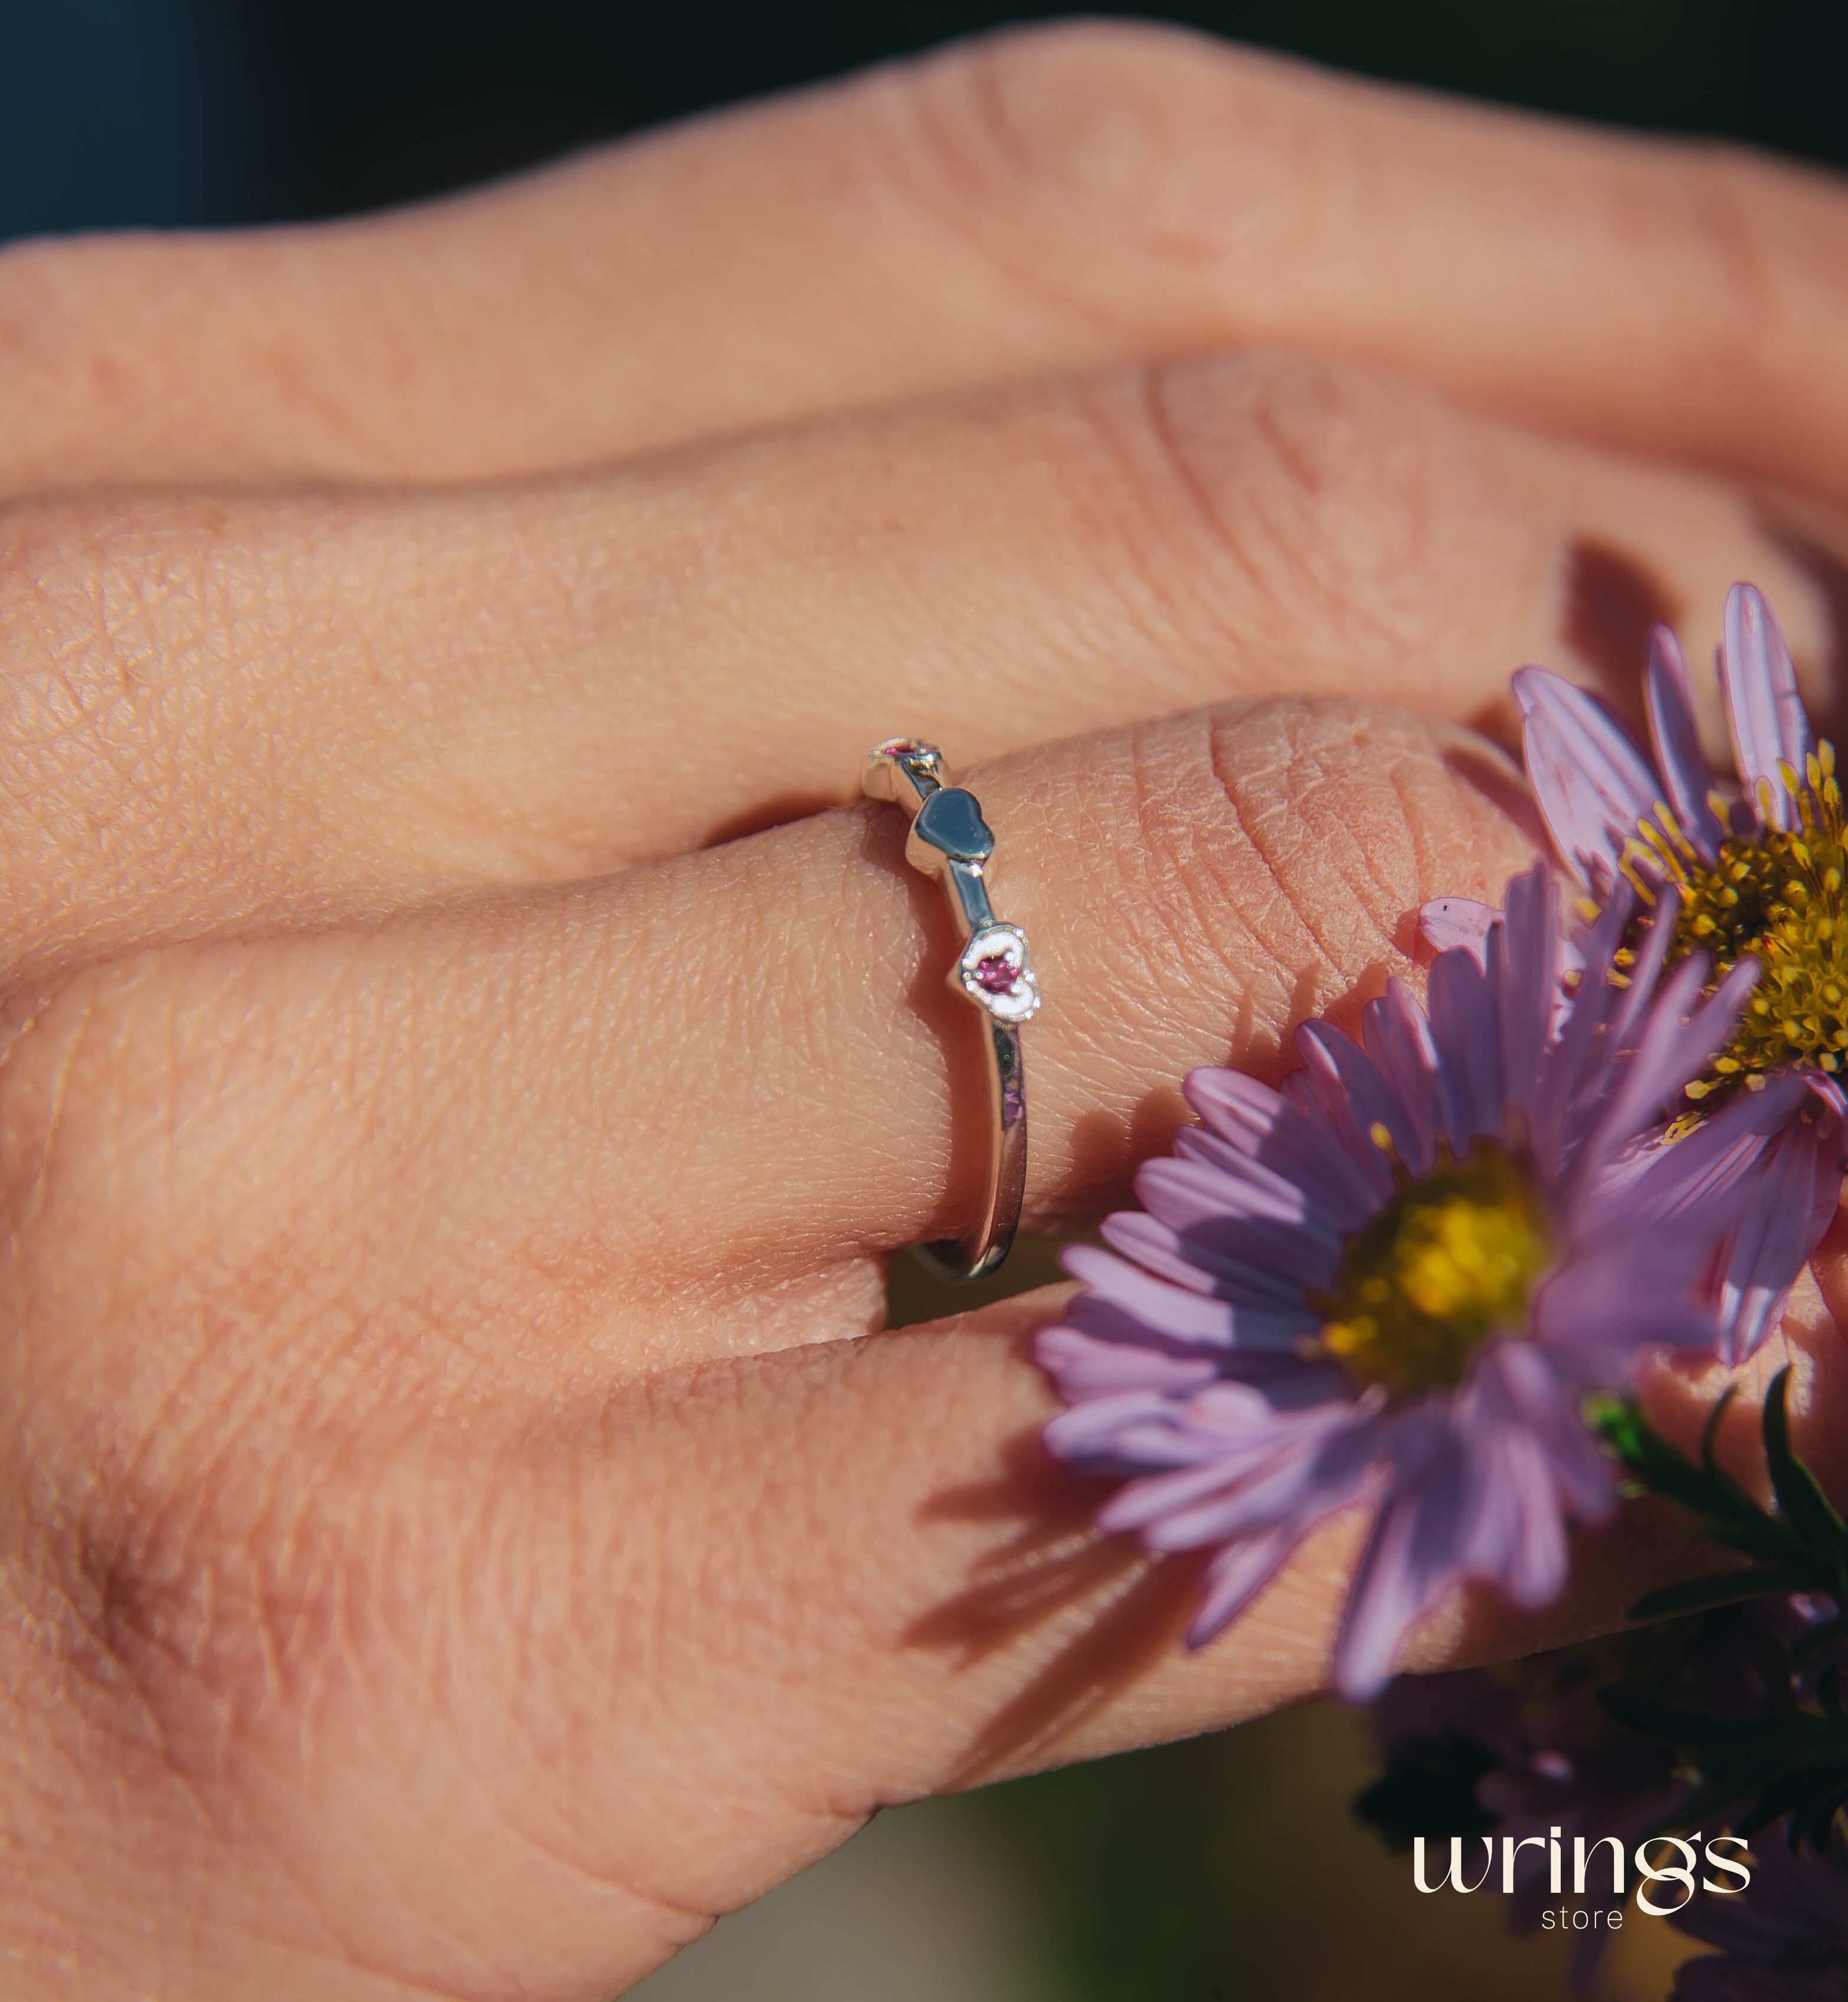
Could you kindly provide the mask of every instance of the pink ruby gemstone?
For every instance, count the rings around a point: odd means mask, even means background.
[[[999,996],[1012,993],[1018,984],[1020,969],[1005,955],[999,954],[983,957],[975,963],[974,975],[976,984],[986,992]]]

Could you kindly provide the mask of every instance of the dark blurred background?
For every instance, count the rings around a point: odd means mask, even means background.
[[[833,1860],[717,1932],[639,1991],[640,2002],[1346,2002],[1564,1997],[1567,1974],[1558,1944],[1504,1939],[1499,1900],[1416,1896],[1404,1859],[1385,1855],[1345,1812],[1369,1766],[1361,1721],[1324,1705],[1216,1738],[888,1815]],[[106,225],[228,224],[323,217],[431,194],[713,105],[800,83],[961,34],[1065,10],[961,0],[793,0],[733,6],[693,0],[645,8],[576,0],[0,0],[0,238]],[[1848,0],[1226,0],[1139,12],[1381,76],[1641,127],[1742,138],[1820,161],[1848,165]],[[1659,1997],[1676,1943],[1636,1917],[1599,1984],[1606,1997]],[[946,1310],[907,1268],[895,1287],[900,1319]],[[1015,1285],[1051,1277],[1049,1250],[1032,1247],[1009,1267]]]
[[[718,103],[785,87],[971,31],[1067,10],[961,0],[766,0],[734,5],[696,0],[647,7],[581,0],[7,0],[0,10],[0,236],[106,225],[225,223],[327,215],[427,194]],[[1189,6],[1128,9],[1387,77],[1649,127],[1735,135],[1826,161],[1847,158],[1848,7],[1840,0],[1212,0]]]

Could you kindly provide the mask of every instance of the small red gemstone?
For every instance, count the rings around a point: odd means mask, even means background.
[[[987,992],[999,996],[1013,993],[1020,982],[1020,968],[1006,956],[998,954],[985,956],[975,962],[974,975],[977,985]]]

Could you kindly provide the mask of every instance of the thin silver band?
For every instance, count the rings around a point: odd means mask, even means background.
[[[938,749],[913,740],[900,738],[884,741],[867,755],[861,786],[867,797],[898,804],[912,818],[905,852],[912,867],[942,881],[965,940],[947,982],[982,1011],[989,1114],[987,1172],[974,1225],[963,1237],[918,1246],[920,1256],[941,1275],[957,1281],[976,1279],[995,1272],[1007,1256],[1018,1226],[1024,1191],[1027,1132],[1024,1073],[1020,1027],[1038,1010],[1040,996],[1024,932],[995,918],[985,879],[995,844],[974,795],[954,785]]]

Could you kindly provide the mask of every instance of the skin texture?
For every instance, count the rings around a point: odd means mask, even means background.
[[[937,899],[902,867],[899,817],[846,800],[859,753],[898,728],[936,738],[971,776],[999,838],[998,898],[1031,933],[1048,1003],[1031,1034],[1034,1224],[1085,1229],[1174,1130],[1187,1068],[1228,1059],[1274,1078],[1306,1013],[1351,1020],[1410,953],[1423,898],[1491,894],[1531,853],[1532,813],[1499,750],[1507,670],[1539,657],[1630,701],[1648,619],[1672,612],[1700,658],[1735,575],[1771,592],[1821,715],[1843,668],[1843,196],[1771,164],[1609,139],[1381,92],[1166,33],[1084,27],[1005,40],[716,121],[421,213],[257,238],[34,246],[0,257],[0,1929],[21,1995],[591,2000],[615,1991],[894,1801],[1243,1718],[1318,1690],[1356,1526],[1333,1524],[1219,1648],[1179,1654],[1192,1573],[1086,1533],[1097,1491],[1051,1466],[1034,1440],[1051,1400],[1025,1351],[1057,1293],[879,1337],[885,1256],[956,1227],[973,1164],[952,1089],[971,1056]],[[1466,1601],[1428,1623],[1419,1663],[1475,1659],[1614,1623],[1640,1588],[1707,1561],[1679,1523],[1643,1513],[1585,1548],[1574,1597],[1540,1626]],[[1809,1449],[1843,1466],[1832,1255],[1773,1350],[1802,1358]],[[1664,1421],[1696,1426],[1711,1381],[1664,1372]]]

